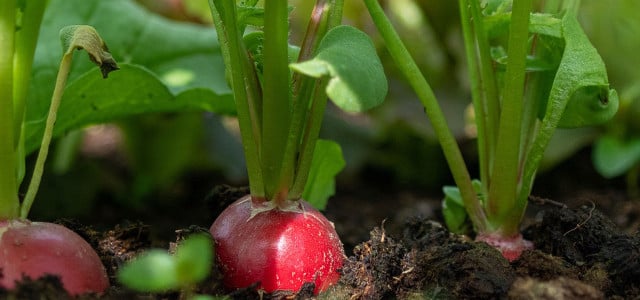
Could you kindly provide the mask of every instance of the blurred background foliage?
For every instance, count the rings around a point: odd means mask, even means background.
[[[243,155],[233,118],[206,113],[186,113],[142,116],[107,125],[99,125],[68,134],[57,142],[41,195],[56,200],[39,202],[32,213],[44,216],[76,216],[108,199],[127,207],[142,210],[151,200],[158,205],[184,197],[202,196],[206,189],[220,183],[245,185]],[[361,1],[346,1],[344,22],[362,29],[374,39],[385,67],[390,85],[388,97],[383,105],[365,114],[347,114],[329,105],[321,137],[337,141],[342,146],[347,166],[338,179],[338,187],[369,180],[391,188],[406,188],[427,190],[440,197],[441,186],[452,183],[447,167],[421,105],[405,81],[395,69]],[[611,0],[607,1],[582,1],[580,20],[587,34],[604,59],[612,86],[618,90],[622,103],[621,110],[614,121],[603,127],[559,131],[548,152],[544,168],[548,169],[594,143],[602,149],[594,152],[593,160],[597,170],[606,177],[627,176],[629,186],[637,185],[640,153],[640,57],[637,52],[640,48],[640,0]],[[434,89],[455,135],[459,138],[471,169],[475,166],[474,133],[466,112],[470,99],[456,0],[388,0],[383,2],[389,16]],[[136,0],[149,10],[171,19],[210,26],[208,0]],[[291,18],[291,42],[298,45],[314,1],[297,0],[289,2],[294,8]],[[62,201],[72,201],[76,205],[65,205]],[[616,165],[615,171],[606,167]]]

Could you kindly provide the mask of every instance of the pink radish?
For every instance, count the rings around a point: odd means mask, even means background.
[[[89,244],[77,234],[63,226],[51,223],[39,222],[32,222],[25,220],[0,221],[0,269],[2,273],[0,280],[0,286],[11,290],[24,275],[34,279],[49,274],[59,276],[64,287],[70,294],[75,295],[87,293],[103,293],[109,286],[109,280],[99,257]]]

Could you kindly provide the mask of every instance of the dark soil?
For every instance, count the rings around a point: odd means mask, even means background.
[[[555,201],[537,197],[532,197],[523,232],[524,237],[535,244],[535,250],[525,252],[520,259],[510,263],[501,256],[499,252],[485,244],[472,241],[469,237],[451,234],[440,224],[438,196],[401,187],[375,184],[378,188],[365,188],[357,184],[341,187],[326,209],[327,217],[333,221],[345,245],[347,255],[339,284],[318,298],[324,299],[640,299],[640,202],[628,200],[619,184],[603,181],[596,176],[581,177],[578,184],[574,174],[593,174],[590,170],[579,170],[569,162],[547,175],[557,179],[547,180],[542,176],[534,193],[553,196]],[[70,221],[60,221],[79,233],[93,245],[102,258],[113,285],[103,296],[87,295],[79,299],[182,299],[179,292],[159,294],[142,294],[129,291],[117,282],[115,275],[120,266],[144,250],[159,246],[171,251],[180,240],[194,232],[206,232],[210,224],[226,205],[247,193],[247,189],[220,185],[200,195],[202,200],[172,207],[164,206],[168,211],[158,213],[155,219],[150,211],[144,214],[146,222],[113,221],[111,229],[97,230]],[[262,294],[253,287],[231,292],[221,286],[220,274],[213,265],[211,278],[195,289],[198,293],[227,296],[233,299],[307,299],[312,297],[313,285],[306,285],[299,294]],[[37,280],[26,279],[13,291],[0,290],[0,299],[68,299],[56,277],[48,276]],[[186,218],[175,224],[171,220]],[[185,211],[196,210],[186,217]]]

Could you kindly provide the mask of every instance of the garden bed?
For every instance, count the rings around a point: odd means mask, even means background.
[[[336,196],[331,199],[325,214],[333,221],[345,245],[347,256],[340,284],[319,298],[338,299],[401,299],[422,297],[440,299],[490,299],[501,298],[524,299],[603,299],[627,299],[640,296],[640,238],[638,231],[640,204],[626,199],[621,182],[601,180],[583,161],[589,156],[584,152],[541,177],[534,194],[550,196],[558,201],[535,197],[531,198],[523,235],[536,244],[536,250],[527,252],[518,260],[510,264],[494,249],[484,244],[471,241],[468,237],[451,234],[440,223],[440,201],[435,193],[373,182],[378,189],[365,189],[357,184],[340,185]],[[85,299],[180,299],[180,293],[154,294],[138,294],[125,289],[114,280],[117,269],[138,253],[151,247],[161,247],[171,250],[176,241],[193,232],[207,231],[209,225],[224,206],[247,192],[246,188],[233,188],[219,184],[204,198],[207,179],[194,175],[185,179],[182,198],[172,204],[190,208],[178,210],[170,205],[160,205],[157,212],[147,210],[135,220],[135,211],[116,219],[105,206],[98,206],[93,222],[82,220],[87,226],[67,221],[63,222],[83,235],[100,253],[114,286],[102,297],[88,296]],[[50,277],[35,281],[26,280],[14,293],[20,299],[46,295],[47,299],[68,299],[56,278]],[[197,288],[199,292],[217,295],[227,295],[234,299],[259,299],[261,294],[253,288],[229,293],[222,286],[219,273],[214,268],[213,277]],[[285,294],[262,295],[264,299],[294,298],[309,298],[314,287],[308,286],[298,295]],[[188,202],[199,193],[201,200]],[[101,227],[105,230],[93,230],[91,226]],[[570,174],[584,175],[579,178]]]

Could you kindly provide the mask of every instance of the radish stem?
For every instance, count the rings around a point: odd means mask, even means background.
[[[290,73],[288,67],[288,9],[286,0],[271,0],[265,2],[264,51],[263,101],[262,124],[262,136],[261,155],[263,167],[263,178],[265,186],[266,199],[275,200],[277,205],[287,199],[289,187],[292,181],[293,173],[283,174],[283,164],[290,164],[294,162],[283,162],[291,118],[291,96],[289,83],[290,79]]]
[[[5,0],[0,2],[0,112],[0,220],[10,219],[17,216],[19,207],[16,165],[17,161],[16,149],[14,145],[15,134],[14,121],[13,69],[14,57],[15,31],[16,1],[12,0]]]
[[[508,48],[508,58],[505,76],[505,85],[502,96],[502,104],[494,167],[491,174],[491,183],[486,206],[489,219],[495,229],[504,223],[504,219],[515,205],[520,173],[519,165],[520,157],[520,142],[523,114],[523,103],[526,57],[528,49],[528,34],[529,18],[532,7],[532,0],[514,1],[509,33]],[[520,229],[516,228],[500,228],[506,236],[517,234]]]
[[[61,61],[51,102],[46,121],[43,137],[27,192],[20,209],[20,217],[26,219],[35,198],[40,184],[49,147],[52,137],[58,109],[60,105],[70,70],[73,56],[73,51],[77,49],[85,49],[93,62],[100,66],[104,78],[106,78],[109,72],[119,69],[110,54],[106,50],[106,46],[93,27],[82,25],[75,25],[63,28],[60,32],[63,42],[67,48]]]
[[[460,190],[466,208],[473,223],[478,231],[485,231],[487,223],[484,211],[473,188],[470,176],[457,143],[447,124],[445,117],[429,84],[420,71],[417,65],[411,56],[376,0],[364,0],[369,12],[391,55],[397,66],[407,79],[425,108],[448,163],[456,184]]]
[[[66,53],[63,57],[61,61],[51,102],[47,117],[43,136],[31,179],[28,189],[20,210],[20,217],[26,219],[38,191],[44,169],[44,164],[48,155],[49,145],[52,139],[53,129],[56,119],[58,110],[71,66],[72,57],[72,53]]]

